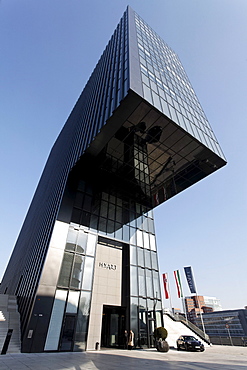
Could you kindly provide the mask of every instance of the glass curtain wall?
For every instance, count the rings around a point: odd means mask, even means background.
[[[161,311],[161,298],[157,257],[153,215],[152,211],[145,212],[145,207],[135,202],[129,196],[124,196],[113,187],[103,191],[99,192],[85,181],[79,180],[75,196],[73,210],[64,253],[62,265],[57,285],[57,290],[45,350],[85,350],[87,337],[93,277],[95,252],[98,239],[103,237],[124,243],[125,248],[129,248],[130,259],[128,262],[130,274],[130,288],[126,290],[131,294],[127,298],[131,306],[129,314],[130,319],[129,326],[135,333],[135,346],[153,346],[152,334],[155,326],[162,324]],[[53,332],[56,327],[56,336]]]
[[[139,15],[135,13],[135,23],[137,35],[138,51],[139,55],[144,98],[171,119],[210,149],[224,159],[223,153],[193,89],[178,57],[174,52],[160,37]]]

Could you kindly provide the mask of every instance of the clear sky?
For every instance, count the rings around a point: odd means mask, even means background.
[[[189,294],[183,271],[183,266],[192,266],[197,286],[198,294],[218,297],[224,309],[243,308],[247,303],[247,254],[246,250],[247,232],[247,177],[246,173],[247,153],[246,143],[247,135],[247,20],[247,0],[209,0],[205,1],[191,0],[93,0],[0,0],[0,46],[1,50],[0,69],[0,203],[1,207],[0,218],[0,278],[3,274],[50,150],[53,144],[128,4],[157,32],[178,55],[226,156],[228,164],[220,170],[158,207],[155,211],[157,240],[161,273],[168,272],[173,306],[181,308],[181,302],[177,299],[173,274],[174,270],[180,269],[185,296]],[[169,301],[165,301],[165,306],[169,307]]]

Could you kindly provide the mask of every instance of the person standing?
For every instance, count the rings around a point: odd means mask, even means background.
[[[128,332],[126,329],[124,332],[123,342],[124,340],[124,349],[127,349],[128,347]]]
[[[128,349],[131,350],[132,350],[132,349],[134,346],[134,333],[131,329],[130,331],[128,341]]]

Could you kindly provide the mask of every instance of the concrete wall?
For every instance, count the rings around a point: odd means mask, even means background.
[[[92,296],[87,344],[87,350],[94,350],[96,342],[101,343],[101,333],[102,321],[103,305],[121,306],[121,288],[122,266],[122,250],[101,245],[97,245],[94,276]]]

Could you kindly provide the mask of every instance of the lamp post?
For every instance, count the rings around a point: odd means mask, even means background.
[[[229,318],[224,318],[225,323],[226,322],[225,326],[228,332],[230,342],[233,347],[233,343],[232,338],[230,332],[230,327],[229,323],[230,324],[232,319],[234,319],[234,317],[227,317]]]
[[[156,290],[156,295],[154,301],[153,308],[154,322],[154,328],[156,328],[156,313],[155,309],[156,309],[157,302],[158,298],[157,300],[158,293]]]

